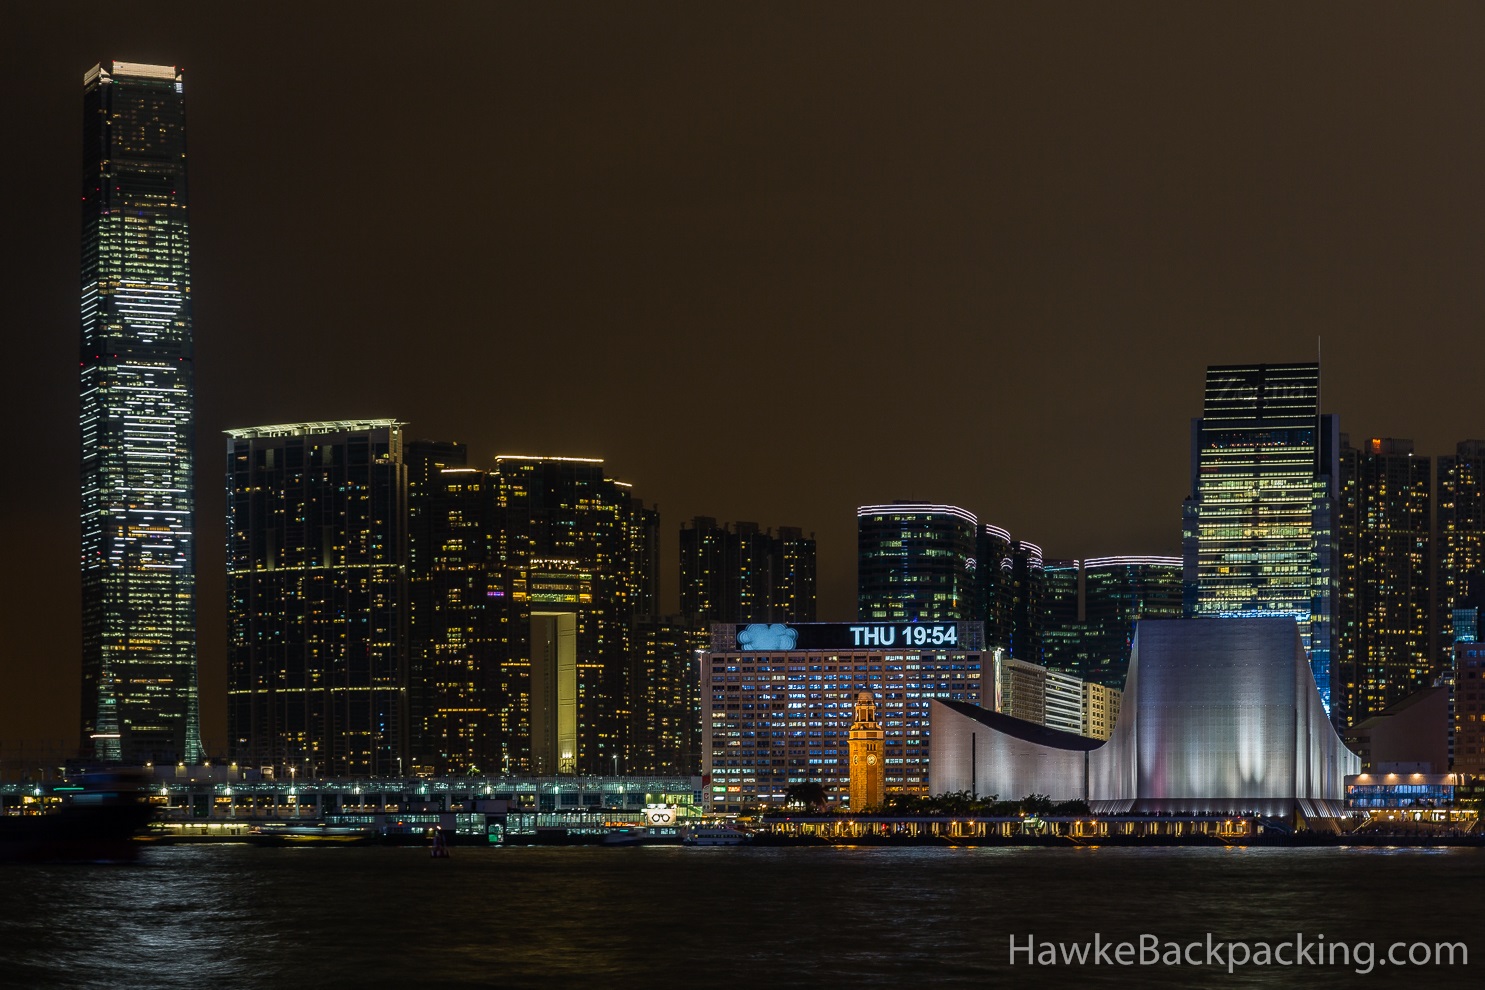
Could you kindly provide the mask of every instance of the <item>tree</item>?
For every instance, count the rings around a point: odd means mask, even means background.
[[[802,781],[788,786],[785,795],[787,805],[801,804],[807,809],[819,811],[825,808],[827,801],[827,793],[822,781]]]

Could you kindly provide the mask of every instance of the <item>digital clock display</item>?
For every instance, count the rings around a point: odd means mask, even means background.
[[[849,627],[854,647],[887,647],[902,646],[913,647],[936,646],[954,647],[958,645],[958,625],[954,623],[913,623],[897,625],[883,623]]]
[[[716,649],[750,651],[812,651],[853,649],[944,650],[977,651],[983,649],[983,625],[979,622],[894,622],[868,621],[855,623],[735,624],[714,627],[714,633],[720,632],[722,639],[714,640]]]

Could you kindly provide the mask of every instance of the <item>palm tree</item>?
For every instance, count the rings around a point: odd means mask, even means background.
[[[827,802],[827,793],[823,784],[819,781],[805,781],[793,784],[786,789],[786,804],[791,805],[798,803],[811,810],[823,810]]]

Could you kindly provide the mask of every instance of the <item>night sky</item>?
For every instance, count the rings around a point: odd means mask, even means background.
[[[662,514],[667,607],[676,602],[676,529],[695,514],[817,532],[822,620],[854,616],[855,505],[909,497],[957,503],[1060,556],[1178,552],[1191,417],[1199,414],[1206,364],[1310,360],[1323,346],[1324,404],[1349,434],[1412,437],[1425,455],[1485,433],[1478,369],[1485,312],[1485,10],[1470,4],[1068,4],[427,4],[105,4],[7,4],[3,21],[4,254],[7,454],[0,494],[3,528],[0,748],[76,745],[79,680],[77,354],[81,74],[101,58],[183,65],[186,70],[196,346],[199,612],[203,739],[215,753],[224,748],[223,429],[288,421],[398,416],[411,437],[464,440],[477,464],[500,452],[599,456]]]

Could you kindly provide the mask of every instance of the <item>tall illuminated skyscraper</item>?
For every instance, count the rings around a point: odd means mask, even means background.
[[[408,598],[407,479],[400,422],[387,419],[289,424],[230,430],[227,443],[228,719],[232,758],[250,767],[270,766],[314,776],[385,776],[409,771],[407,674]]]
[[[1207,369],[1203,416],[1192,423],[1191,493],[1183,512],[1183,560],[1187,615],[1233,617],[1289,616],[1296,619],[1326,711],[1330,712],[1332,624],[1336,582],[1336,546],[1333,529],[1338,487],[1338,433],[1335,417],[1319,413],[1320,368],[1316,363],[1214,366]]]
[[[1431,467],[1429,458],[1414,455],[1412,441],[1372,437],[1360,448],[1352,448],[1343,434],[1340,454],[1341,490],[1337,529],[1340,560],[1332,703],[1338,726],[1353,726],[1433,684],[1435,676],[1447,668],[1434,657],[1430,641],[1434,630],[1432,598]]]
[[[84,75],[80,366],[82,639],[82,749],[94,759],[125,763],[196,761],[201,755],[197,692],[193,464],[194,396],[185,120],[182,74],[177,67],[105,61]]]
[[[1455,454],[1438,457],[1436,462],[1437,504],[1435,583],[1437,626],[1435,659],[1441,666],[1453,663],[1453,645],[1459,638],[1453,626],[1454,610],[1464,607],[1471,596],[1485,594],[1485,441],[1473,439],[1458,442]]]

